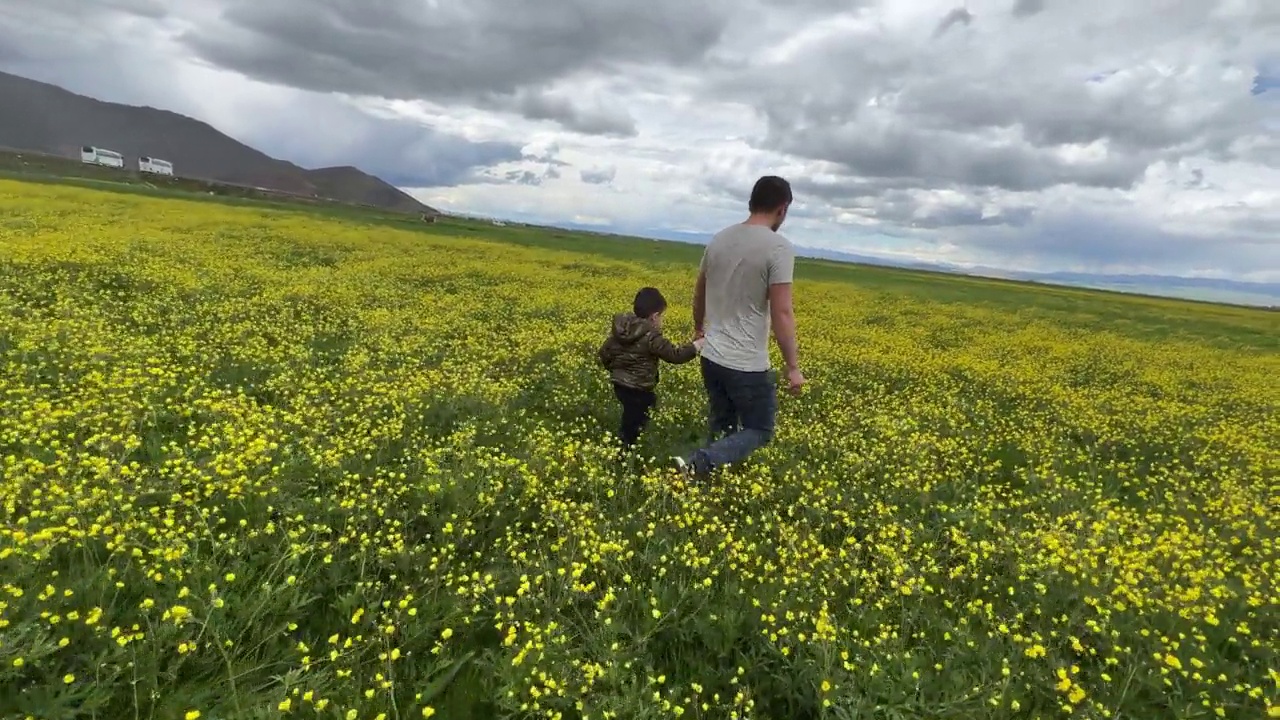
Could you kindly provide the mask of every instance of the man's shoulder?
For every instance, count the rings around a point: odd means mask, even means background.
[[[739,223],[733,225],[727,226],[716,232],[708,242],[707,246],[710,247],[721,244],[727,239],[732,238],[738,234],[743,225]]]
[[[738,223],[724,228],[715,234],[708,243],[708,248],[718,247],[728,243],[736,243],[740,241],[750,241],[751,246],[781,247],[792,248],[792,243],[786,237],[770,228],[760,225]]]
[[[778,231],[764,227],[759,228],[764,231],[760,237],[775,246],[784,246],[790,248],[792,244],[788,237]]]

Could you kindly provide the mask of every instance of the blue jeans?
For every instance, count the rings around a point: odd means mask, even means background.
[[[777,385],[775,373],[771,371],[747,372],[727,368],[701,357],[701,370],[709,405],[709,445],[697,450],[686,460],[698,474],[704,475],[724,465],[740,462],[771,440],[774,431],[777,408]]]

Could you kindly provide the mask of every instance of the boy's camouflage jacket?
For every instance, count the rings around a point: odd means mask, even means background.
[[[610,371],[612,381],[624,386],[641,390],[651,390],[656,387],[659,377],[658,367],[659,359],[675,364],[687,363],[696,357],[697,351],[693,343],[677,346],[664,337],[648,320],[628,312],[616,315],[613,319],[612,331],[598,351],[598,358],[602,366]]]

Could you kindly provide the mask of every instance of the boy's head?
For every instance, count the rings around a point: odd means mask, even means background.
[[[633,302],[633,312],[637,317],[649,319],[656,324],[661,324],[661,314],[667,309],[667,302],[660,292],[656,288],[646,287],[638,291]]]

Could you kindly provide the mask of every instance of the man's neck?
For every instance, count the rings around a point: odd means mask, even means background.
[[[757,225],[772,229],[773,220],[772,216],[762,215],[758,215],[752,214],[741,224],[748,225]]]

